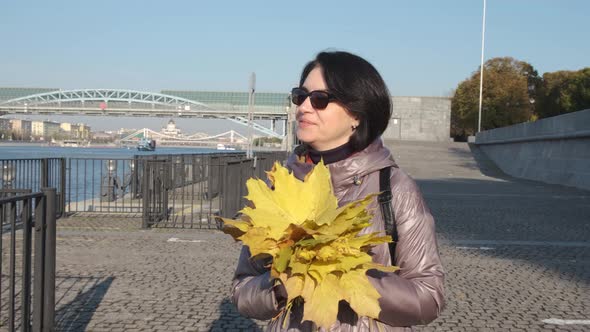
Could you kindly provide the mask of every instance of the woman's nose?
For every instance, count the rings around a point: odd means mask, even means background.
[[[310,98],[308,97],[307,97],[302,104],[297,107],[297,112],[306,113],[313,112],[314,110],[311,104]]]

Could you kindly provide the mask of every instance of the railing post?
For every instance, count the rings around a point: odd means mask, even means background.
[[[46,238],[45,245],[45,257],[44,261],[45,269],[44,278],[43,328],[43,332],[54,332],[55,301],[55,293],[56,253],[56,213],[55,209],[56,205],[56,188],[42,188],[46,201],[45,211],[46,215],[46,230],[45,234]]]
[[[156,197],[159,197],[160,202],[162,203],[161,210],[159,211],[161,216],[159,221],[165,219],[167,223],[169,216],[168,212],[169,194],[170,192],[174,193],[174,182],[172,178],[172,170],[175,166],[174,161],[170,155],[168,160],[164,162],[161,174],[161,179],[163,180],[159,183],[160,189],[161,187],[160,194]]]
[[[68,183],[67,190],[67,200],[64,196],[64,200],[67,201],[67,211],[65,211],[66,216],[67,216],[69,211],[71,214],[72,206],[72,158],[68,158],[67,161],[68,166],[67,167],[68,180],[67,183]],[[75,180],[77,181],[77,177]]]
[[[9,331],[15,331],[15,317],[16,313],[15,306],[16,293],[15,289],[16,281],[16,264],[15,266],[16,258],[16,225],[17,207],[16,202],[12,202],[9,207],[10,230],[11,235],[10,236],[10,264],[9,295]]]
[[[45,250],[45,229],[46,207],[47,205],[46,196],[43,196],[35,200],[35,223],[34,228],[35,232],[34,241],[34,274],[33,309],[33,331],[42,331],[44,294],[43,290],[44,282],[45,260],[44,262]]]
[[[142,220],[142,228],[145,229],[149,228],[148,221],[150,214],[150,210],[149,212],[150,206],[149,201],[150,197],[153,193],[150,192],[149,187],[150,174],[149,173],[149,163],[147,159],[142,161],[143,167],[143,174],[142,183],[143,181],[142,190]]]
[[[219,191],[219,199],[220,215],[228,217],[226,212],[229,210],[228,205],[229,199],[224,187],[222,187]],[[229,164],[227,167],[223,168],[223,174],[221,174],[222,177],[227,179],[230,173],[228,169],[229,169]]]
[[[32,279],[31,272],[32,244],[32,228],[33,224],[32,215],[32,198],[29,198],[23,201],[22,215],[23,231],[22,265],[22,281],[21,310],[21,329],[23,332],[30,331],[31,327],[30,317],[31,309],[31,283]]]
[[[60,198],[59,202],[60,206],[60,213],[59,217],[61,218],[62,217],[67,216],[66,211],[66,158],[60,158],[60,186],[59,190],[60,194]]]
[[[131,162],[130,167],[132,172],[131,176],[131,180],[130,189],[132,199],[134,199],[138,196],[139,176],[139,160],[137,155],[135,155],[133,160]]]
[[[41,178],[40,188],[43,188],[48,187],[49,183],[49,163],[47,158],[43,158],[42,160],[41,158],[40,180]]]
[[[5,205],[1,204],[0,205],[0,227],[3,227],[5,219]],[[0,258],[0,308],[2,308],[2,301],[1,297],[2,293],[2,277],[1,279],[2,273],[2,263]],[[3,245],[2,236],[0,236],[0,254],[2,251]],[[4,196],[0,195],[0,199]]]

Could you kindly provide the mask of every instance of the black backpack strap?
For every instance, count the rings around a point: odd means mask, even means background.
[[[393,242],[389,243],[389,247],[392,265],[395,265],[395,248],[398,240],[398,236],[394,213],[392,207],[392,195],[390,181],[391,167],[387,167],[380,170],[380,192],[378,199],[383,217],[386,234],[392,236]]]

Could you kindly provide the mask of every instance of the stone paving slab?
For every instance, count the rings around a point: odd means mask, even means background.
[[[57,296],[59,300],[56,310],[57,330],[66,331],[87,331],[170,330],[199,331],[217,330],[221,331],[233,328],[252,330],[261,328],[265,324],[240,317],[228,299],[231,278],[241,246],[220,231],[194,230],[148,231],[138,230],[112,231],[100,228],[96,231],[58,230]],[[78,220],[81,225],[87,220]]]
[[[220,231],[190,230],[137,230],[113,231],[109,228],[100,230],[58,230],[58,287],[57,326],[59,331],[77,331],[178,330],[191,331],[262,330],[266,324],[239,316],[228,298],[232,275],[241,246]],[[589,317],[590,297],[590,250],[589,246],[565,247],[526,245],[455,244],[452,239],[439,235],[441,253],[447,274],[446,288],[448,303],[443,315],[429,326],[417,329],[424,331],[550,331],[583,331],[583,326],[559,326],[544,324],[543,320],[552,318],[585,319]],[[81,225],[86,220],[78,220]]]
[[[57,224],[59,230],[70,230],[105,231],[128,231],[141,229],[142,223],[141,214],[111,214],[89,213],[79,213],[74,216],[59,219]]]

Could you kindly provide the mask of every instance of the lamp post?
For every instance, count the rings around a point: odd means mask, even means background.
[[[137,187],[138,183],[137,178],[138,180],[137,174],[135,170],[137,161],[137,159],[132,159],[134,160],[129,160],[128,167],[130,172],[123,172],[123,180],[121,186],[121,194],[123,197],[128,189],[131,195],[131,198],[136,198],[137,194]],[[126,166],[123,166],[124,171]]]
[[[481,124],[482,102],[482,95],[483,83],[484,61],[484,53],[485,29],[486,7],[486,0],[483,0],[483,6],[482,39],[481,54],[480,77],[480,81],[479,102],[478,125],[478,129],[477,133],[481,131]]]
[[[132,199],[137,197],[138,185],[138,178],[136,169],[137,159],[135,159],[130,161],[129,165],[130,173],[130,182],[129,180],[130,191],[132,195]]]
[[[248,139],[247,158],[253,158],[253,120],[254,116],[253,115],[255,100],[255,93],[256,77],[255,73],[252,73],[250,79],[249,91],[248,112]]]
[[[117,196],[116,192],[119,186],[116,173],[117,173],[117,160],[108,160],[106,164],[107,171],[101,182],[101,201],[105,201],[110,202],[115,200]]]
[[[178,156],[177,155],[173,161],[172,176],[172,177],[174,185],[174,188],[179,188],[186,179],[185,178],[184,170],[185,171],[183,163],[184,159],[182,155]]]
[[[15,180],[16,176],[16,169],[12,163],[7,163],[2,165],[2,174],[3,188],[8,189],[12,188],[14,180]]]

